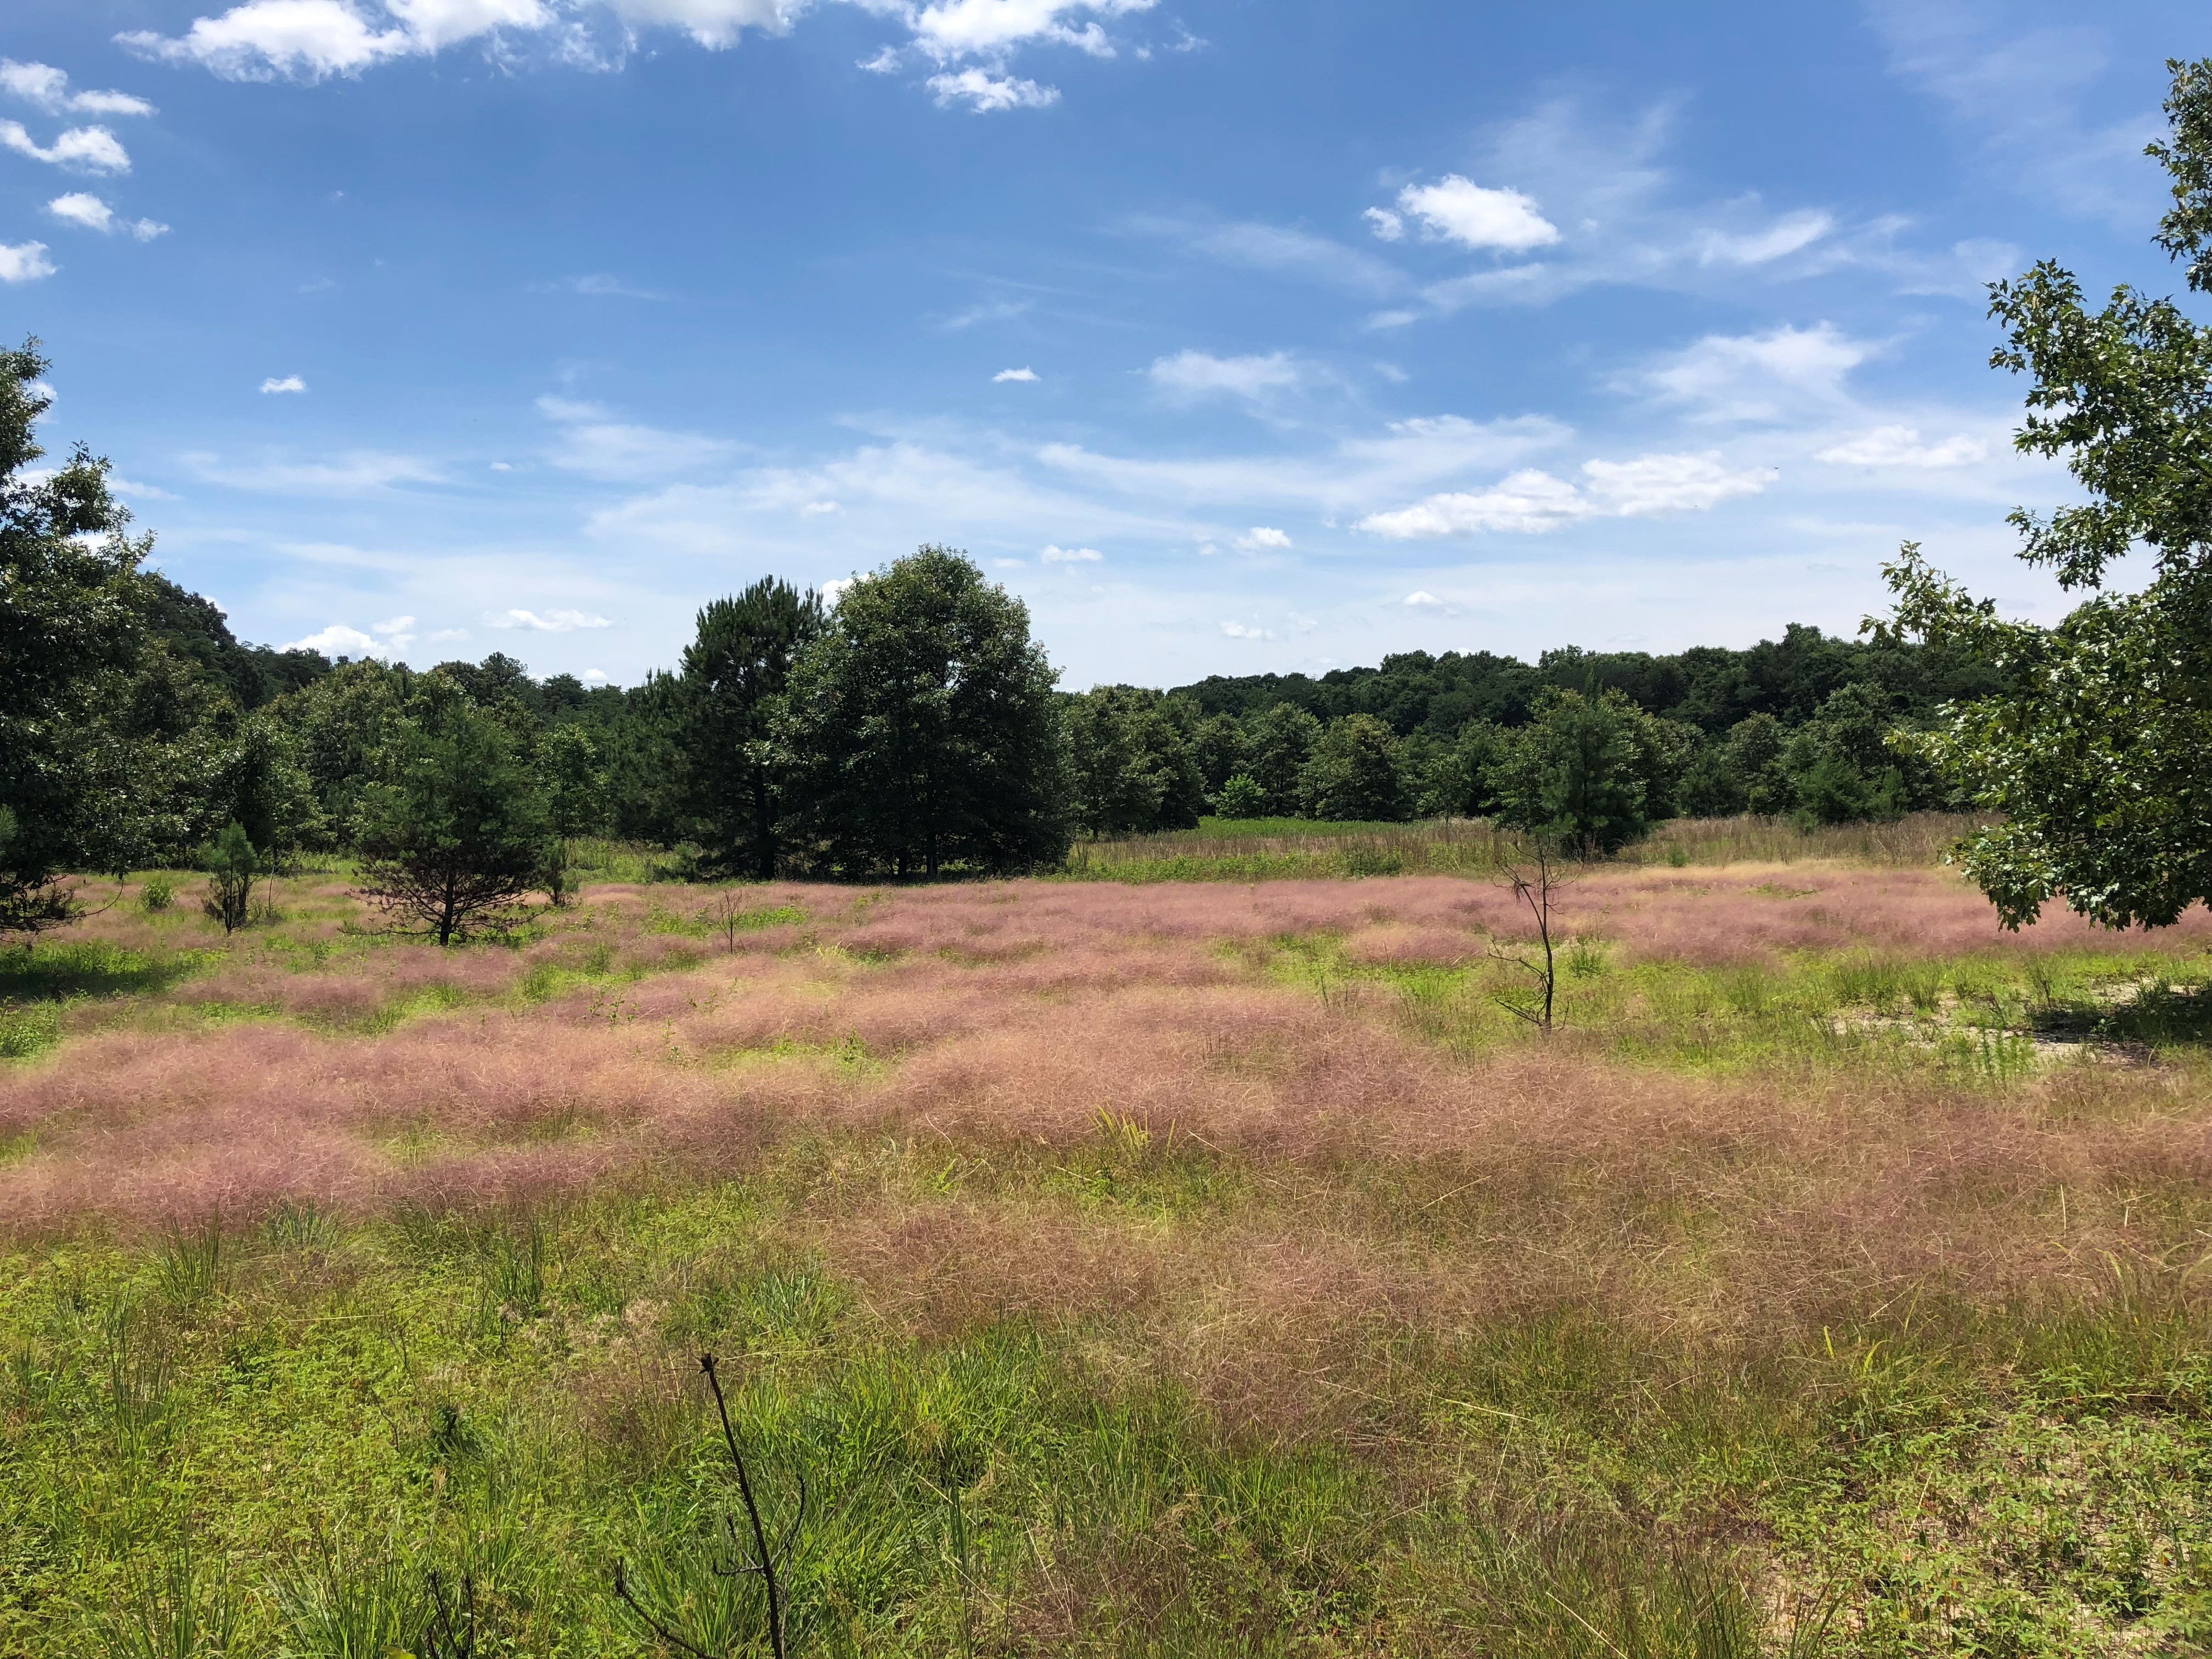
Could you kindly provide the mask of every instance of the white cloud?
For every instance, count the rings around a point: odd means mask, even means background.
[[[608,684],[610,678],[606,672],[597,668],[587,668],[580,678],[589,686],[598,686]]]
[[[1889,49],[1891,71],[1930,94],[1959,125],[1978,140],[1979,164],[2037,203],[2124,228],[2133,227],[2164,207],[2159,175],[2142,154],[2144,145],[2161,133],[2162,125],[2146,99],[2117,120],[2100,120],[2086,112],[2087,94],[2109,68],[2103,33],[2088,24],[2095,9],[2080,8],[2067,27],[2028,27],[2024,8],[1972,5],[1955,0],[1870,0],[1869,20]]]
[[[833,609],[840,603],[845,593],[856,585],[859,577],[830,579],[822,584],[819,591],[825,605]]]
[[[313,650],[331,657],[343,656],[360,659],[389,655],[389,648],[367,634],[343,624],[333,623],[321,630],[281,646],[280,650]]]
[[[40,161],[76,171],[121,173],[130,171],[131,164],[127,153],[112,132],[101,126],[71,128],[61,133],[50,147],[41,148],[20,122],[0,119],[0,145]]]
[[[379,635],[389,635],[410,632],[416,627],[416,618],[410,615],[403,615],[370,624],[370,632]]]
[[[836,514],[842,511],[841,504],[834,500],[820,500],[807,502],[799,508],[801,518],[812,518]]]
[[[993,561],[994,568],[1004,569],[1016,569],[1027,568],[1027,561],[1016,557],[999,557]]]
[[[736,447],[729,441],[700,434],[616,421],[598,405],[548,396],[536,400],[539,411],[562,426],[561,444],[551,457],[557,466],[596,477],[616,480],[647,478],[688,471],[731,455]]]
[[[866,72],[887,75],[896,72],[902,65],[902,58],[897,49],[886,45],[868,59],[856,61],[855,67]]]
[[[172,38],[146,30],[116,36],[120,44],[150,58],[198,64],[229,79],[319,81],[332,76],[356,76],[368,68],[403,57],[433,55],[453,45],[507,36],[559,36],[557,51],[571,61],[596,64],[605,62],[583,33],[582,5],[538,0],[385,0],[374,10],[353,0],[248,0],[216,16],[198,18],[183,35]],[[732,46],[747,27],[780,33],[788,27],[806,0],[596,0],[623,27],[677,27],[709,48]]]
[[[495,629],[556,633],[609,628],[614,625],[610,618],[576,610],[554,610],[542,614],[522,609],[510,609],[503,612],[485,614],[485,624]]]
[[[1424,590],[1418,590],[1405,598],[1403,604],[1408,607],[1425,608],[1441,607],[1443,602],[1436,596]]]
[[[0,58],[0,89],[51,113],[65,112],[113,116],[151,116],[155,107],[145,100],[117,91],[69,92],[67,73],[51,65]]]
[[[1474,248],[1521,252],[1559,241],[1561,233],[1538,211],[1535,201],[1515,189],[1483,187],[1460,175],[1450,174],[1431,185],[1408,185],[1400,191],[1398,205],[1407,214],[1421,221],[1427,234]]]
[[[1815,459],[1831,465],[1864,467],[1904,467],[1936,469],[1968,465],[1984,459],[1988,452],[1983,442],[1966,434],[1957,434],[1937,444],[1923,445],[1917,429],[1902,425],[1887,425],[1819,452]]]
[[[1042,561],[1048,564],[1069,564],[1101,562],[1104,556],[1098,550],[1085,547],[1063,549],[1056,545],[1048,545],[1041,554]]]
[[[1245,533],[1236,538],[1233,544],[1241,550],[1252,551],[1265,550],[1288,550],[1294,544],[1290,536],[1280,529],[1266,526],[1255,526]]]
[[[1875,355],[1876,344],[1850,338],[1826,321],[1807,330],[1786,325],[1759,335],[1708,336],[1629,380],[1628,384],[1690,407],[1693,418],[1702,421],[1766,422],[1779,420],[1793,410],[1832,404],[1843,398],[1844,380],[1853,369]]]
[[[1403,219],[1399,214],[1385,209],[1370,207],[1362,216],[1369,222],[1376,236],[1384,241],[1395,242],[1402,240],[1405,234]]]
[[[1699,455],[1653,454],[1620,464],[1593,459],[1581,469],[1587,483],[1582,486],[1540,470],[1526,469],[1511,474],[1487,491],[1438,493],[1410,507],[1367,516],[1355,527],[1391,539],[1414,539],[1486,532],[1542,533],[1592,518],[1640,516],[1680,510],[1705,510],[1731,497],[1759,493],[1769,482],[1765,475],[1727,470],[1716,453]]]
[[[1190,349],[1152,362],[1147,373],[1154,386],[1174,398],[1193,399],[1212,395],[1227,395],[1257,401],[1297,388],[1310,374],[1308,368],[1285,352],[1224,359]]]
[[[735,45],[744,29],[750,27],[772,34],[787,31],[807,0],[609,0],[613,10],[628,25],[661,26],[680,28],[702,46],[718,49]]]
[[[998,60],[1016,47],[1041,41],[1072,46],[1097,57],[1112,57],[1115,51],[1095,17],[1115,18],[1151,9],[1158,0],[933,0],[919,9],[901,8],[916,46],[941,63],[969,56]],[[1095,14],[1079,28],[1072,21],[1078,14]]]
[[[1057,102],[1061,95],[1056,88],[1006,75],[994,75],[982,69],[972,67],[955,72],[939,73],[927,82],[940,108],[964,101],[974,112],[982,113],[1017,108],[1045,108]]]
[[[265,378],[259,386],[260,393],[266,394],[305,393],[307,388],[302,378],[295,374],[281,378],[272,377]]]
[[[47,205],[46,211],[55,218],[104,234],[126,233],[143,242],[166,234],[170,227],[148,219],[131,221],[120,219],[103,200],[88,193],[73,192],[53,199]]]
[[[58,268],[46,258],[47,246],[36,240],[15,245],[0,244],[0,283],[14,284],[37,281],[55,274]]]
[[[1221,632],[1228,638],[1264,641],[1275,639],[1276,635],[1271,630],[1235,621],[1223,621],[1219,625]]]
[[[1000,371],[993,376],[994,383],[1035,383],[1040,378],[1032,368],[1024,367]]]
[[[422,49],[404,27],[374,28],[344,0],[250,0],[217,16],[197,18],[185,35],[172,40],[147,30],[118,34],[119,44],[143,55],[171,62],[194,62],[226,78],[252,80],[285,77],[314,81],[333,75],[354,76],[374,64]]]
[[[417,458],[374,451],[354,451],[326,462],[268,462],[242,466],[223,465],[218,457],[203,454],[185,457],[208,481],[228,487],[264,493],[322,497],[371,494],[398,484],[442,483],[442,475],[434,466]]]
[[[1835,220],[1826,211],[1803,210],[1786,215],[1762,229],[1746,234],[1706,233],[1698,257],[1703,264],[1723,264],[1745,266],[1761,265],[1798,252],[1830,235],[1835,228]]]

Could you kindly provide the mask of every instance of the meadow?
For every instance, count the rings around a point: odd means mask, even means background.
[[[713,1653],[764,1652],[759,1592],[727,1571],[732,1486],[697,1357],[714,1352],[772,1525],[790,1529],[791,1647],[804,1655],[2079,1656],[2196,1652],[2212,1642],[2212,918],[2117,935],[2058,914],[2014,936],[1936,856],[1956,825],[1929,820],[1803,836],[1783,825],[1684,823],[1569,886],[1558,1029],[1521,1018],[1528,932],[1482,828],[1237,826],[1080,848],[1068,878],[921,887],[685,886],[638,859],[502,941],[448,950],[378,934],[336,872],[278,883],[270,915],[225,941],[183,876],[160,911],[135,877],[104,910],[0,966],[0,1656],[638,1656],[665,1651],[610,1591],[616,1565]],[[466,1589],[469,1648],[432,1625]]]

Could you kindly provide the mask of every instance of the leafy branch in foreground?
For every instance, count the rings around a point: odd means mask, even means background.
[[[1967,838],[1961,861],[2012,928],[2033,921],[2053,897],[2106,926],[2171,925],[2193,903],[2212,899],[2212,333],[2175,304],[2121,285],[2101,311],[2089,312],[2076,277],[2047,259],[2015,281],[1992,285],[1990,312],[2008,330],[1991,366],[2034,377],[2016,448],[2064,459],[2089,499],[2044,514],[2014,512],[2026,562],[2051,568],[2064,588],[2101,588],[2114,563],[2139,546],[2149,550],[2154,576],[2139,593],[2099,592],[2050,631],[2007,621],[1927,564],[1912,542],[1885,572],[1898,604],[1892,617],[1866,625],[1884,643],[1907,637],[1964,650],[1997,672],[1993,694],[1951,709],[1937,732],[1898,740],[1936,763],[2004,820]],[[2198,294],[2212,294],[2212,59],[2170,63],[2169,141],[2148,147],[2170,173],[2172,203],[2155,239]]]
[[[771,1547],[746,1462],[736,1437],[718,1373],[716,1357],[711,1352],[702,1355],[701,1364],[716,1406],[723,1438],[734,1473],[752,1545],[748,1557],[736,1516],[726,1510],[722,1517],[732,1554],[713,1570],[722,1577],[759,1577],[765,1595],[767,1633],[774,1659],[787,1659],[787,1567],[794,1541],[805,1520],[808,1493],[803,1474],[799,1478],[797,1510],[780,1544]],[[679,1632],[672,1617],[649,1608],[629,1579],[626,1563],[617,1561],[613,1579],[614,1593],[663,1644],[695,1659],[726,1659],[726,1655]]]

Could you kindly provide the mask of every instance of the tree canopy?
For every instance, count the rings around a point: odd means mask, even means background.
[[[2153,299],[2124,283],[2094,313],[2072,273],[2046,259],[2017,280],[1992,285],[1990,313],[2007,330],[1991,366],[2031,377],[2027,416],[2014,441],[2023,452],[2063,459],[2089,499],[2045,514],[2015,511],[2025,561],[2051,570],[2064,588],[2093,592],[2055,630],[2007,621],[1928,564],[1912,543],[1887,570],[1898,608],[1872,631],[1881,642],[1911,638],[1984,662],[1997,683],[1987,694],[1960,702],[1936,729],[1909,745],[2003,818],[1968,840],[1962,862],[2012,927],[2031,921],[2054,898],[2109,926],[2172,924],[2190,904],[2212,899],[2212,333],[2170,299]],[[2212,60],[2169,63],[2168,138],[2148,148],[2169,172],[2172,202],[2154,237],[2197,294],[2212,294]],[[2151,554],[2154,575],[2139,592],[2103,592],[2116,561],[2139,545]]]

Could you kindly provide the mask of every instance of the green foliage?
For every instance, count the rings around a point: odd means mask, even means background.
[[[1640,713],[1616,692],[1591,698],[1572,691],[1553,691],[1540,700],[1535,721],[1516,735],[1491,775],[1502,822],[1579,848],[1608,853],[1642,835],[1648,823],[1646,783],[1640,775]]]
[[[2008,332],[1991,364],[2033,377],[2017,446],[2025,453],[2062,457],[2089,499],[2045,515],[2014,513],[2027,562],[2051,568],[2066,587],[2101,587],[2113,562],[2139,544],[2151,549],[2154,577],[2140,593],[2097,593],[2050,632],[2006,621],[1928,566],[1911,543],[1887,569],[1898,610],[1876,636],[1909,635],[1976,655],[2000,677],[1996,691],[1958,708],[1939,730],[1909,745],[2005,821],[1970,838],[1962,861],[2012,927],[2033,919],[2052,898],[2110,926],[2169,924],[2212,893],[2212,333],[2174,305],[2122,285],[2101,311],[2088,311],[2076,278],[2047,260],[2015,281],[1991,287],[1991,311]],[[2156,238],[2199,294],[2212,291],[2212,61],[2170,64],[2169,142],[2150,147],[2172,177],[2173,204]]]
[[[544,885],[561,857],[538,785],[514,738],[501,722],[476,707],[451,681],[428,675],[393,732],[383,780],[364,791],[357,820],[362,895],[387,915],[395,931],[431,934],[443,945],[477,931],[502,929],[514,921],[511,907],[526,894]]]
[[[203,854],[203,861],[210,876],[203,904],[204,913],[222,925],[227,936],[245,926],[249,917],[251,898],[256,878],[264,867],[242,824],[234,818]]]
[[[1322,732],[1322,724],[1312,714],[1288,703],[1278,703],[1248,723],[1244,769],[1264,792],[1266,811],[1269,815],[1297,816],[1304,810],[1302,787],[1304,769]]]
[[[1240,820],[1255,820],[1263,817],[1267,811],[1267,796],[1261,786],[1249,775],[1239,773],[1228,778],[1219,792],[1216,802],[1218,814],[1222,819]]]
[[[685,651],[677,687],[692,812],[711,872],[773,878],[779,856],[777,823],[785,811],[787,762],[771,740],[794,659],[822,634],[827,623],[820,598],[778,579],[763,578],[737,595],[715,600],[698,614],[696,639]]]
[[[43,454],[33,427],[52,402],[40,378],[48,366],[33,342],[0,355],[0,936],[34,933],[68,921],[76,909],[59,878],[69,870],[125,868],[153,834],[143,783],[153,757],[122,729],[116,714],[127,707],[140,646],[141,564],[149,545],[123,534],[129,518],[107,490],[107,465],[79,447],[62,466],[33,481],[26,473]]]
[[[149,915],[166,912],[173,902],[175,889],[173,881],[165,875],[155,875],[148,878],[141,886],[141,907]]]
[[[609,825],[606,774],[599,765],[599,748],[588,729],[572,722],[549,727],[538,740],[535,770],[546,802],[548,825],[552,833],[565,842],[601,832]]]
[[[951,868],[1010,874],[1057,864],[1066,854],[1065,736],[1053,688],[1055,673],[1030,635],[1027,608],[984,578],[965,555],[933,545],[856,581],[843,592],[828,630],[794,661],[779,745],[793,769],[790,833],[815,866],[846,874],[938,875]]]
[[[1077,827],[1094,836],[1195,828],[1206,805],[1205,778],[1191,731],[1196,725],[1194,710],[1152,691],[1112,685],[1068,699],[1066,708],[1071,817]]]
[[[1355,714],[1329,725],[1315,744],[1298,779],[1301,799],[1308,816],[1322,820],[1396,822],[1411,816],[1407,787],[1400,771],[1399,745],[1388,726],[1372,716]]]

